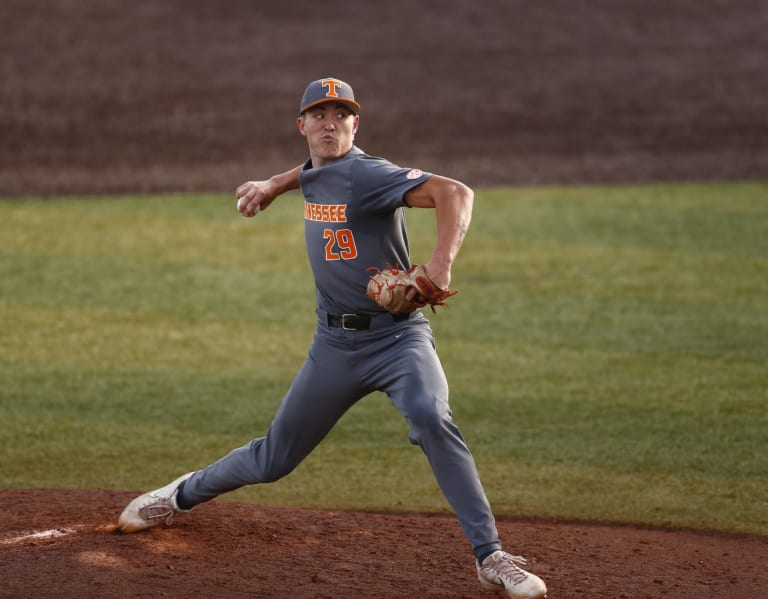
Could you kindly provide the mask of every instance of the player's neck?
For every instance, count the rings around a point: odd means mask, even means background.
[[[320,167],[329,165],[345,158],[354,145],[339,154],[332,154],[326,155],[310,152],[310,157],[313,168]]]

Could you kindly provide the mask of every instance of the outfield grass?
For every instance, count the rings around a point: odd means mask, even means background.
[[[474,453],[496,514],[647,523],[768,534],[768,183],[732,184],[493,189],[478,192],[472,228],[453,275],[460,294],[431,320],[451,386],[454,415]],[[266,429],[309,344],[313,323],[313,288],[303,246],[303,225],[299,195],[288,196],[254,220],[237,216],[232,195],[174,196],[0,201],[0,486],[143,489],[203,466]],[[383,395],[375,395],[356,406],[301,468],[279,483],[243,489],[226,498],[271,504],[368,509],[447,511],[421,452],[407,443],[407,427]],[[430,211],[408,211],[414,259],[424,260],[435,236]]]

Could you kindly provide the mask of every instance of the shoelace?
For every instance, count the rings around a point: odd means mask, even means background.
[[[508,560],[520,565],[525,566],[527,565],[527,560],[523,556],[517,555],[519,556],[514,556],[505,552],[503,552],[504,557]]]
[[[515,585],[520,583],[526,580],[528,576],[527,572],[521,569],[518,565],[523,566],[527,565],[527,560],[521,556],[513,556],[503,551],[501,558],[492,565],[493,571],[501,578],[505,578],[511,581]]]

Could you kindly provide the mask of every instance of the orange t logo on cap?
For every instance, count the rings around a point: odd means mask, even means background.
[[[321,86],[328,88],[326,93],[326,97],[338,97],[337,87],[341,85],[340,81],[333,79],[327,79],[321,81]]]

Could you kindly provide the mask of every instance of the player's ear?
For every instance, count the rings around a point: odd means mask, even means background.
[[[303,115],[297,118],[297,126],[301,134],[301,135],[306,137],[306,134],[304,126],[304,119]]]
[[[353,134],[357,132],[359,125],[359,119],[360,119],[359,115],[354,115],[353,130]]]

